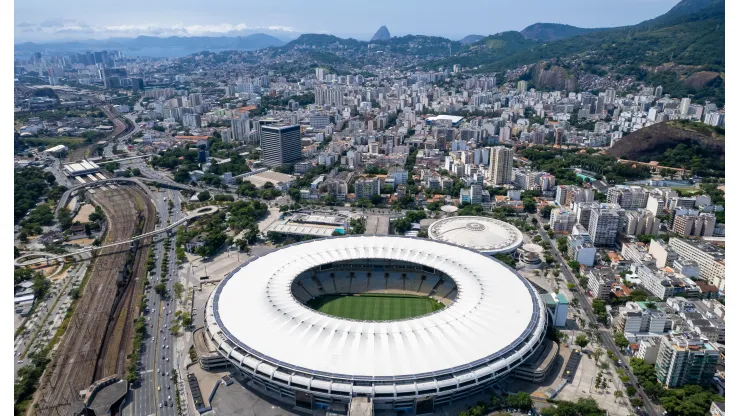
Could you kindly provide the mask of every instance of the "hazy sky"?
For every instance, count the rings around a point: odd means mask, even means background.
[[[458,39],[470,34],[487,35],[509,30],[520,30],[535,22],[564,23],[582,27],[608,27],[634,24],[657,16],[670,10],[679,0],[477,0],[455,1],[380,0],[359,2],[334,0],[313,1],[303,0],[178,0],[127,0],[123,2],[102,2],[98,0],[15,0],[15,42],[118,37],[182,35],[232,35],[262,32],[285,37],[294,37],[300,33],[328,33],[343,37],[367,39],[382,25],[387,25],[392,36],[411,34],[435,35]]]

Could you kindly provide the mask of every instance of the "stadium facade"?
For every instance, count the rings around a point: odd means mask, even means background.
[[[305,409],[326,408],[335,403],[347,403],[354,397],[369,397],[376,409],[412,410],[424,414],[434,407],[477,394],[510,373],[536,352],[545,338],[548,320],[547,308],[530,283],[499,261],[470,249],[446,243],[405,237],[349,236],[298,243],[252,259],[227,276],[212,294],[205,308],[206,333],[223,356],[264,392]],[[306,304],[312,298],[326,294],[356,294],[360,293],[395,293],[430,297],[444,304],[445,308],[420,316],[396,321],[367,321],[336,318],[309,308]]]

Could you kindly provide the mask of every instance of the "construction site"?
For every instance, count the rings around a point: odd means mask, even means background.
[[[40,383],[35,400],[35,415],[68,415],[80,410],[82,403],[80,392],[86,389],[96,380],[115,375],[125,374],[132,353],[135,321],[139,315],[140,301],[146,274],[147,248],[151,241],[151,236],[126,245],[102,249],[88,270],[85,289],[72,316],[63,339],[53,353],[52,361]],[[101,207],[107,219],[107,229],[105,239],[101,243],[120,241],[154,229],[157,218],[156,210],[147,192],[136,186],[127,185],[101,191],[89,196],[92,202]]]

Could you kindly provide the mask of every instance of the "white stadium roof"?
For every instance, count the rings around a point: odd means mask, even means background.
[[[458,216],[445,218],[435,222],[429,228],[428,234],[431,239],[455,244],[479,251],[486,254],[491,254],[511,252],[521,245],[523,241],[522,233],[514,226],[505,222],[488,217],[466,216]]]
[[[470,366],[488,363],[498,368],[523,356],[525,347],[532,349],[544,330],[546,319],[541,300],[529,283],[515,272],[496,260],[463,247],[417,238],[369,236],[353,236],[317,240],[292,245],[253,259],[224,279],[209,300],[206,315],[209,332],[219,333],[251,356],[243,360],[266,370],[265,364],[309,373],[340,377],[407,378],[411,375],[450,373],[451,369],[462,368],[472,371]],[[457,283],[458,293],[454,303],[439,311],[411,319],[383,322],[342,319],[322,314],[304,305],[292,295],[291,284],[300,273],[320,265],[341,261],[369,258],[410,262],[434,268],[446,274]],[[264,362],[258,365],[252,357]]]

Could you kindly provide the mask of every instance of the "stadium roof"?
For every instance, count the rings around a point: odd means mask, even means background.
[[[250,354],[277,365],[317,374],[380,378],[432,374],[460,368],[470,371],[471,365],[515,355],[526,341],[543,330],[545,323],[541,301],[530,284],[514,271],[496,260],[465,248],[424,239],[382,236],[354,236],[323,239],[291,245],[251,260],[222,281],[209,302],[214,308],[206,312],[213,315],[220,332]],[[458,295],[452,304],[437,312],[406,320],[375,322],[335,318],[310,309],[293,296],[291,286],[294,279],[304,271],[323,264],[365,258],[390,259],[415,263],[437,269],[451,277],[457,283]]]
[[[514,226],[505,222],[488,217],[466,216],[457,216],[439,220],[431,225],[428,232],[430,239],[447,242],[476,250],[486,254],[491,254],[511,252],[521,245],[523,241],[522,233]]]
[[[438,115],[436,116],[428,117],[426,120],[430,122],[440,120],[447,120],[452,122],[452,124],[456,124],[463,120],[463,117],[459,116],[447,115]]]

